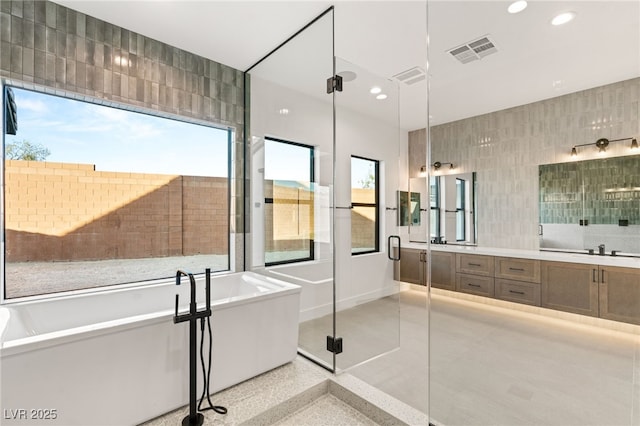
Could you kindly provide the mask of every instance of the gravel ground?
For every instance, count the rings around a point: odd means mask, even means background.
[[[181,269],[195,274],[204,272],[206,267],[210,267],[213,271],[228,270],[227,255],[195,255],[158,258],[62,262],[30,262],[6,263],[5,272],[6,276],[5,295],[7,299],[32,295],[46,294],[63,291],[83,289],[149,280],[153,278],[162,278],[175,277],[176,269]]]

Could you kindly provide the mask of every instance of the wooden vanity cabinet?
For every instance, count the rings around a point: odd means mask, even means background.
[[[541,286],[539,283],[535,283],[512,280],[508,280],[496,278],[495,281],[495,298],[512,302],[521,303],[536,306],[541,306]]]
[[[599,265],[599,299],[600,317],[607,319],[640,325],[640,269],[605,266]]]
[[[494,258],[491,256],[458,253],[456,256],[456,291],[488,297],[494,297]]]
[[[540,260],[519,258],[501,257],[495,257],[495,277],[498,278],[537,283],[540,282]]]
[[[501,257],[495,257],[495,297],[499,299],[536,306],[540,306],[541,301],[540,270],[540,261],[532,259]]]
[[[640,325],[640,269],[565,262],[548,261],[435,251],[431,251],[431,287],[489,297],[579,314]],[[395,277],[400,281],[427,286],[428,259],[427,250],[401,248],[401,261],[396,263]]]
[[[456,273],[456,290],[462,292],[488,297],[494,297],[494,278],[486,276]]]
[[[397,268],[395,271],[396,279],[404,282],[427,286],[428,256],[426,250],[403,248],[401,250],[400,262],[396,262]],[[455,290],[455,253],[439,252],[431,251],[431,286],[449,290]]]
[[[426,251],[418,249],[405,248],[401,248],[400,255],[400,261],[395,263],[396,270],[395,271],[396,279],[400,281],[410,283],[422,285],[426,285],[426,262],[424,262]]]
[[[455,291],[456,287],[456,266],[455,253],[432,251],[431,252],[431,285],[432,287]]]
[[[494,273],[494,260],[493,256],[470,254],[464,254],[458,253],[456,256],[456,272],[460,273],[493,277]]]
[[[599,278],[599,270],[597,265],[580,264],[560,262],[544,261],[541,264],[541,306],[548,308],[597,317],[599,313],[599,294],[598,290]]]

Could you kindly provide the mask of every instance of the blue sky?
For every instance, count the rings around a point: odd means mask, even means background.
[[[18,111],[18,131],[16,135],[6,135],[5,143],[25,140],[45,146],[52,153],[45,161],[58,162],[95,164],[97,171],[107,171],[226,177],[228,168],[227,148],[228,142],[228,131],[220,129],[122,110],[35,92],[13,88]]]

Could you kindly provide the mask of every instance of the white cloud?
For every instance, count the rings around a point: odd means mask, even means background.
[[[20,108],[34,113],[41,114],[48,113],[49,109],[45,103],[39,100],[28,99],[20,100],[18,114],[20,114]]]

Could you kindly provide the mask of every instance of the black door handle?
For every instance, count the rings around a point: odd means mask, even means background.
[[[399,236],[397,235],[390,235],[388,238],[388,245],[387,249],[388,257],[391,260],[396,261],[400,261],[401,255],[401,240]],[[397,257],[393,255],[393,253],[391,249],[391,240],[393,239],[397,239],[397,245],[398,249],[397,253]]]

